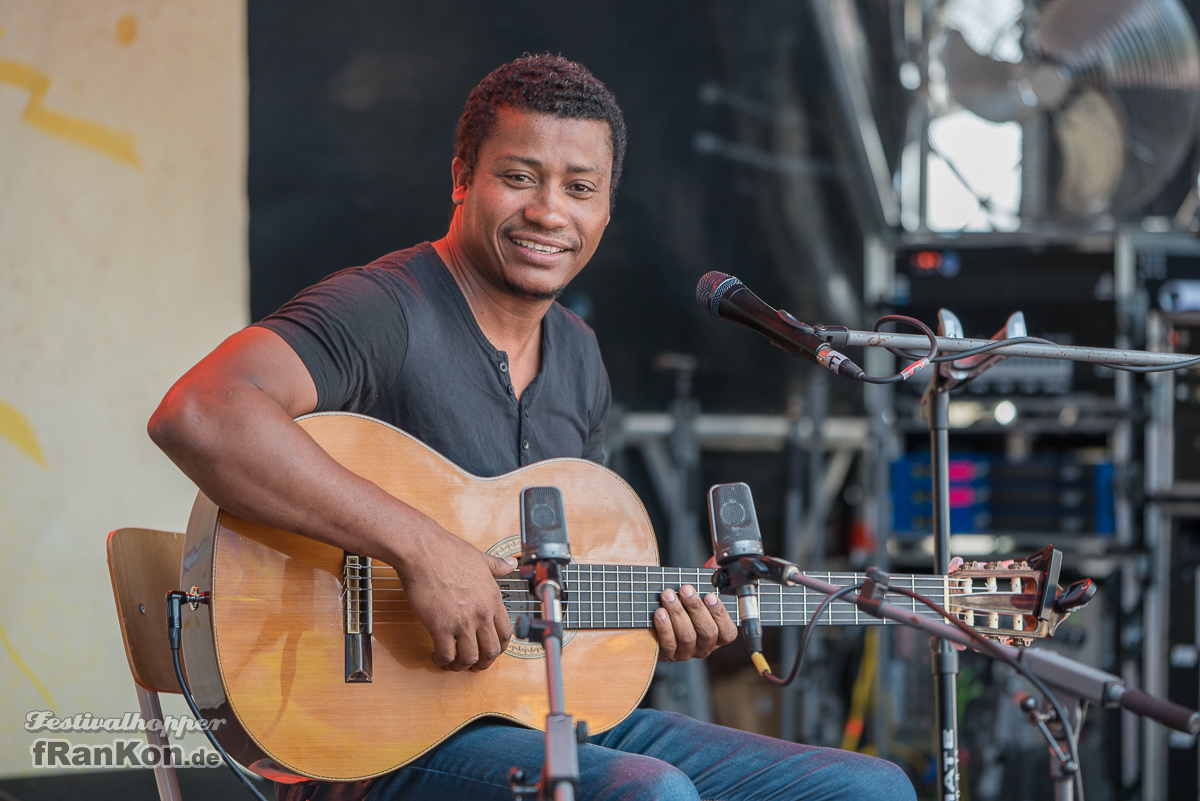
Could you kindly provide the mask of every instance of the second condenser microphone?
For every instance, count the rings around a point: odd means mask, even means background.
[[[762,542],[750,490],[746,483],[713,485],[707,493],[714,555],[721,571],[725,572],[726,587],[737,597],[740,622],[751,653],[760,653],[762,649],[762,633],[757,590],[758,578],[741,569],[738,560],[746,556],[763,556]]]
[[[837,374],[860,381],[865,372],[814,333],[812,329],[798,321],[787,312],[774,309],[760,299],[735,277],[716,271],[711,271],[702,277],[697,286],[697,304],[716,317],[732,321],[752,329],[765,336],[782,349],[815,362]]]
[[[521,543],[522,547],[521,564],[529,564],[542,560],[552,560],[565,565],[570,559],[569,540],[561,492],[556,486],[543,487],[526,487],[521,494]]]

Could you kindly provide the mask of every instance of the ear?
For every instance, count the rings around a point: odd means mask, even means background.
[[[452,194],[452,202],[456,205],[461,205],[465,201],[471,178],[471,172],[464,162],[460,158],[455,157],[452,162],[452,181],[453,185]]]

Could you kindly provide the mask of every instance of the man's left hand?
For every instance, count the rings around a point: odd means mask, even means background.
[[[695,657],[706,657],[719,647],[733,641],[737,636],[737,628],[716,592],[702,597],[692,585],[683,585],[677,593],[671,589],[664,590],[660,596],[662,607],[654,614],[654,624],[660,645],[659,658],[665,661],[682,661]]]

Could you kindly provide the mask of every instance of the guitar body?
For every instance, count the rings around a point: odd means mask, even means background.
[[[394,572],[376,563],[370,683],[345,681],[345,608],[342,550],[289,532],[247,522],[221,510],[202,495],[197,499],[187,533],[181,586],[211,593],[208,603],[185,609],[183,653],[189,684],[206,719],[223,721],[214,732],[233,758],[272,779],[357,780],[388,772],[416,758],[474,719],[492,715],[541,729],[547,712],[546,667],[540,646],[516,640],[487,671],[450,673],[431,663],[432,641],[404,601]],[[562,492],[574,561],[595,564],[658,565],[654,534],[640,499],[620,477],[600,465],[580,459],[551,459],[488,480],[468,474],[419,441],[390,425],[358,415],[334,413],[308,416],[298,422],[335,460],[416,508],[481,549],[502,556],[520,552],[519,494],[526,486],[557,486]],[[571,631],[562,653],[567,709],[596,732],[613,727],[636,707],[648,688],[657,657],[657,642],[650,629]]]

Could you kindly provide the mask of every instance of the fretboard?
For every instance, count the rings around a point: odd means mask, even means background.
[[[574,564],[566,567],[567,599],[564,611],[564,621],[567,629],[651,628],[653,613],[661,607],[660,594],[665,588],[677,589],[688,583],[703,595],[712,591],[712,569]],[[805,625],[825,595],[802,587],[786,588],[764,581],[759,586],[760,617],[764,626]],[[499,579],[505,603],[511,615],[536,614],[540,608],[522,579]],[[944,606],[947,592],[947,580],[940,576],[892,575],[891,585],[916,591]],[[838,601],[830,606],[819,622],[823,625],[872,625],[886,622],[860,611],[856,606]],[[805,572],[809,576],[837,586],[851,586],[864,581],[864,574]],[[892,593],[887,600],[902,608],[932,619],[938,619],[938,614],[913,599]],[[721,599],[733,619],[739,623],[736,598],[723,595]]]

